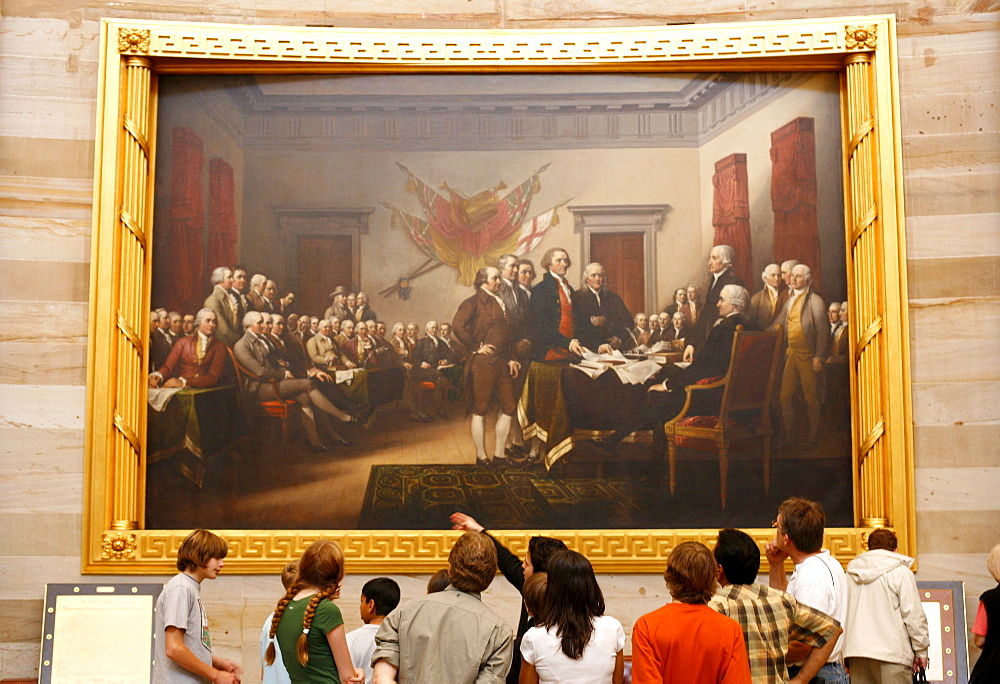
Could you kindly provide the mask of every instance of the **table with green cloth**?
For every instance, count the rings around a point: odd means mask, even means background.
[[[574,442],[609,435],[639,408],[646,390],[644,386],[623,383],[615,372],[609,370],[594,379],[563,361],[531,362],[518,406],[518,417],[525,439],[537,438],[545,443],[544,460],[547,468],[551,468],[560,458],[573,449]]]
[[[148,408],[147,437],[147,463],[151,464],[175,456],[181,474],[200,488],[203,484],[207,465],[211,458],[235,446],[238,436],[245,431],[245,419],[240,410],[236,385],[226,385],[217,387],[197,389],[181,389],[171,396],[162,412]]]

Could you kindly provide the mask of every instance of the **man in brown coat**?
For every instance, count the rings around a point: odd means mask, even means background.
[[[465,369],[466,396],[471,400],[473,412],[471,430],[477,453],[477,463],[485,465],[492,462],[486,455],[484,419],[493,398],[497,398],[501,409],[496,426],[494,458],[504,460],[506,443],[516,405],[513,379],[519,375],[520,364],[512,358],[512,340],[505,305],[499,296],[502,279],[499,269],[488,267],[478,270],[474,284],[475,294],[461,303],[453,321],[453,335],[472,353]]]

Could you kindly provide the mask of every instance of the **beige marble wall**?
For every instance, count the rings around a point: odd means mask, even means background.
[[[994,302],[1000,291],[1000,97],[1000,38],[996,3],[946,0],[832,3],[815,0],[759,1],[710,0],[699,4],[699,16],[673,12],[678,3],[596,0],[304,0],[292,4],[275,0],[157,1],[5,0],[0,27],[0,309],[4,323],[0,329],[0,677],[30,677],[37,669],[43,582],[101,581],[80,573],[85,361],[98,22],[102,16],[231,22],[425,27],[559,27],[778,19],[888,12],[898,15],[904,169],[906,189],[920,580],[965,580],[970,614],[977,595],[991,584],[984,570],[984,553],[1000,539],[1000,434],[997,350],[1000,322]],[[274,578],[226,576],[204,587],[214,636],[221,653],[241,659],[255,682],[257,634],[277,592]],[[657,575],[603,575],[609,610],[627,625],[664,600],[663,580]],[[502,580],[489,591],[487,601],[515,621],[518,599]],[[344,589],[344,612],[355,621],[351,603],[367,577],[349,576]],[[405,596],[422,593],[425,576],[403,579]]]

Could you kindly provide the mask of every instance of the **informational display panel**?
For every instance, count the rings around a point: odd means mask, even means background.
[[[930,646],[928,655],[929,665],[926,671],[927,682],[944,682],[958,684],[965,684],[968,680],[968,650],[963,581],[953,582],[918,582],[918,588],[923,608],[927,617],[930,640]]]
[[[131,684],[150,680],[153,656],[153,623],[155,602],[162,588],[161,584],[48,584],[46,588],[42,645],[38,680],[44,684]]]

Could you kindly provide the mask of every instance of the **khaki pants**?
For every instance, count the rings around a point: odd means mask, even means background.
[[[847,663],[850,669],[851,684],[912,684],[912,667],[863,657],[850,657]]]
[[[810,442],[817,438],[820,416],[819,388],[818,375],[812,368],[812,358],[803,358],[799,355],[789,350],[786,355],[785,363],[781,379],[780,398],[786,437],[790,438],[793,433],[795,410],[793,403],[797,387],[801,387],[808,413]]]

